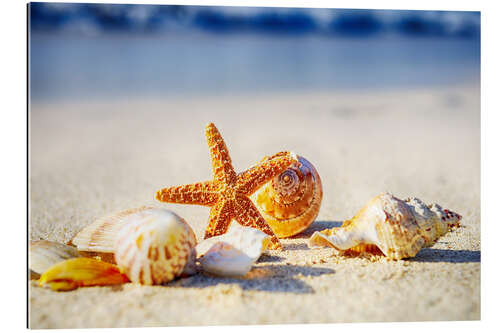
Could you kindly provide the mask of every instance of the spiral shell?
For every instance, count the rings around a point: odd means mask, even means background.
[[[259,190],[252,195],[251,199],[257,207],[262,215],[279,238],[283,238],[295,235],[306,229],[314,220],[318,216],[323,194],[321,180],[318,173],[312,164],[302,156],[297,156],[298,162],[294,164],[260,188]]]
[[[179,216],[169,210],[146,207],[142,207],[121,212],[98,220],[81,231],[72,241],[80,251],[112,252],[117,265],[123,270],[132,282],[150,285],[165,283],[186,272],[194,269],[196,257],[195,247],[196,243],[196,238],[190,226]]]
[[[413,257],[419,252],[422,247],[431,247],[443,235],[450,229],[459,225],[460,215],[442,208],[436,204],[426,205],[420,200],[416,198],[411,198],[404,201],[399,199],[388,193],[382,193],[369,201],[351,220],[347,220],[338,228],[327,229],[313,234],[309,240],[309,247],[331,246],[342,254],[348,252],[354,253],[365,252],[377,254],[381,252],[386,256],[392,259],[399,259]]]

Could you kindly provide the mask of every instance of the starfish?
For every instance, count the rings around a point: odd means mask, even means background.
[[[294,154],[289,152],[281,152],[266,158],[246,171],[236,174],[226,145],[220,133],[213,123],[209,123],[206,127],[205,132],[212,162],[213,180],[185,185],[164,188],[156,192],[156,199],[162,202],[172,203],[202,205],[211,207],[208,225],[205,231],[205,239],[226,233],[233,218],[241,225],[256,228],[271,236],[270,249],[282,249],[281,244],[273,231],[249,197],[262,186],[273,178],[281,173],[297,160]]]

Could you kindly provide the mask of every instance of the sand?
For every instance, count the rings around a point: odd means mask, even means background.
[[[210,162],[204,136],[204,125],[211,121],[217,125],[226,141],[237,171],[241,171],[267,155],[284,150],[293,150],[313,163],[322,177],[324,192],[323,203],[317,220],[304,233],[283,241],[283,252],[271,251],[262,257],[246,279],[218,278],[200,274],[161,286],[150,287],[127,284],[119,286],[82,288],[71,292],[55,292],[37,286],[35,281],[29,281],[30,328],[120,327],[196,325],[319,323],[395,321],[480,320],[480,118],[479,89],[468,87],[436,88],[362,92],[336,92],[214,97],[140,98],[100,101],[64,102],[33,102],[30,115],[30,238],[67,242],[81,229],[99,217],[115,211],[145,205],[164,207],[175,211],[187,220],[201,240],[209,211],[206,207],[162,204],[154,201],[154,192],[162,187],[211,179]],[[427,202],[436,202],[463,215],[461,228],[444,236],[431,248],[421,250],[415,258],[398,261],[380,259],[336,257],[329,248],[309,250],[305,242],[314,231],[336,226],[356,213],[369,198],[388,190],[399,197],[415,196]]]

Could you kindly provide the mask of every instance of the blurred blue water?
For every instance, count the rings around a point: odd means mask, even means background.
[[[218,7],[95,5],[64,4],[64,6],[32,8],[30,46],[30,92],[33,99],[77,99],[146,96],[165,96],[183,94],[219,94],[348,89],[380,89],[400,87],[478,83],[480,70],[480,49],[478,13],[443,12],[353,11],[271,9]]]
[[[132,96],[206,93],[215,94],[250,92],[376,88],[426,85],[435,84],[459,84],[479,81],[479,44],[464,40],[408,39],[335,40],[320,38],[297,39],[208,37],[136,38],[101,36],[97,38],[67,38],[48,36],[33,36],[31,47],[31,97],[36,98],[79,98],[117,96],[124,95]]]

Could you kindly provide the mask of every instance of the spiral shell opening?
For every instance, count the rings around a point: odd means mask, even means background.
[[[307,228],[314,220],[318,215],[323,193],[322,188],[321,180],[318,173],[312,164],[302,156],[297,156],[298,162],[293,164],[286,170],[259,189],[251,198],[276,235],[281,238],[292,236],[299,233]]]

